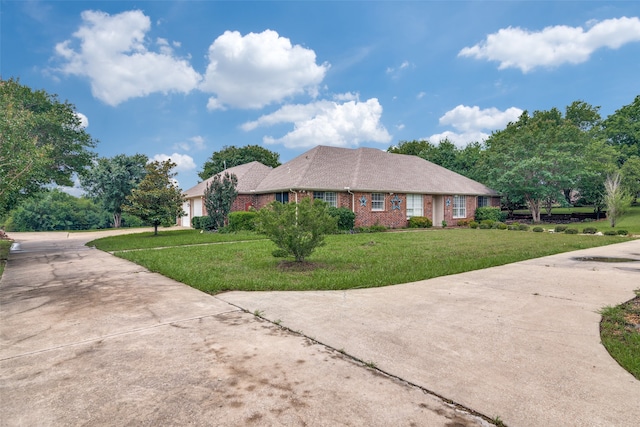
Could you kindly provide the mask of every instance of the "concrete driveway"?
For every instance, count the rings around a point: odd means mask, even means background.
[[[368,368],[337,351],[258,318],[230,304],[105,253],[85,247],[83,243],[108,233],[15,233],[10,235],[20,243],[19,250],[12,252],[0,286],[0,426],[134,425],[193,426],[285,425],[290,426],[460,426],[489,425],[484,419],[403,381]]]

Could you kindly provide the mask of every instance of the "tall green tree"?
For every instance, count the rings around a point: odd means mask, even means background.
[[[331,216],[328,204],[318,199],[304,198],[298,203],[282,203],[275,201],[258,211],[256,222],[258,230],[275,243],[279,250],[274,252],[274,256],[281,254],[294,257],[296,262],[301,262],[311,255],[316,248],[325,244],[324,238],[326,234],[334,233],[337,229],[337,218]]]
[[[80,175],[80,182],[82,187],[91,198],[102,205],[102,207],[112,215],[114,228],[121,227],[122,206],[126,201],[126,197],[131,194],[132,190],[138,186],[146,174],[145,166],[148,161],[147,155],[137,154],[130,156],[120,154],[111,158],[101,157],[94,164]]]
[[[237,178],[235,174],[231,174],[225,172],[214,175],[211,185],[207,184],[204,194],[204,204],[207,211],[207,215],[211,218],[211,222],[213,229],[218,230],[226,225],[228,216],[234,201],[238,194],[236,189],[237,183]]]
[[[261,162],[263,164],[274,168],[280,165],[279,154],[257,145],[249,145],[242,147],[230,146],[226,146],[220,151],[214,152],[210,158],[204,163],[202,171],[197,174],[203,181],[225,170],[225,168],[229,168],[255,161]]]
[[[506,129],[493,133],[486,142],[486,151],[482,161],[483,171],[488,180],[487,184],[501,193],[525,200],[535,222],[539,222],[541,208],[547,200],[563,200],[563,189],[574,188],[578,182],[579,172],[585,165],[584,151],[591,140],[588,134],[582,130],[571,121],[566,119],[558,109],[554,108],[548,111],[537,111],[531,116],[525,111],[517,122],[508,124]]]
[[[640,95],[637,95],[632,103],[621,108],[604,120],[603,125],[604,129],[604,133],[609,143],[618,148],[621,153],[619,164],[622,165],[630,156],[640,156]]]
[[[622,177],[622,185],[625,191],[632,196],[634,204],[636,202],[640,193],[640,157],[636,156],[630,156],[620,170]]]
[[[19,83],[18,79],[0,80],[0,213],[9,209],[17,204],[21,198],[28,197],[40,191],[48,185],[73,186],[72,175],[90,164],[95,155],[91,150],[97,143],[84,129],[74,106],[68,102],[60,102],[57,97],[42,90],[34,90]]]
[[[184,215],[182,208],[183,198],[182,191],[175,183],[174,178],[176,174],[171,171],[176,165],[170,159],[162,162],[154,161],[145,165],[146,175],[136,188],[126,197],[126,201],[122,208],[123,212],[131,214],[154,226],[154,234],[158,235],[158,225],[163,224],[169,224],[174,223],[178,217]]]

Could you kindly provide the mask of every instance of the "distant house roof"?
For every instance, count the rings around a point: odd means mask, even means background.
[[[238,193],[268,193],[294,190],[339,191],[391,192],[402,193],[431,194],[498,195],[498,193],[482,184],[416,156],[394,154],[372,148],[349,149],[325,146],[317,146],[279,167],[272,169],[258,162],[253,162],[226,170],[238,177]],[[203,195],[206,184],[211,178],[190,189],[184,194],[188,197]]]
[[[248,193],[254,191],[259,184],[273,169],[257,161],[254,161],[249,163],[229,168],[217,175],[227,173],[236,175],[238,180],[238,184],[236,188],[239,193]],[[207,186],[213,181],[215,175],[210,178],[185,191],[184,195],[188,198],[193,197],[202,196]]]

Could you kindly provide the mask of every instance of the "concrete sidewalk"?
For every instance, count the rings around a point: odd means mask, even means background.
[[[21,246],[11,254],[0,284],[0,426],[111,425],[214,426],[261,425],[312,426],[459,426],[488,425],[485,420],[401,381],[359,365],[338,352],[271,324],[222,301],[128,262],[82,245],[106,233],[12,233]]]
[[[616,305],[634,297],[634,290],[640,288],[640,263],[611,263],[577,261],[576,257],[594,256],[640,258],[640,239],[624,243],[526,261],[488,269],[389,287],[343,291],[303,292],[233,292],[222,294],[217,297],[250,311],[259,310],[270,320],[280,319],[283,325],[363,360],[372,361],[380,369],[489,416],[499,416],[508,426],[640,426],[640,382],[618,365],[601,345],[599,335],[600,309],[608,305]]]

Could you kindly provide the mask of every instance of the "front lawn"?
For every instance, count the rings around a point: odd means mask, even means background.
[[[604,346],[615,360],[625,369],[640,380],[640,291],[637,291],[638,296],[632,300],[623,304],[613,307],[607,307],[602,310],[601,333],[601,339]]]
[[[0,277],[3,277],[2,276],[6,262],[8,258],[9,253],[12,241],[8,240],[0,240]]]
[[[275,246],[270,240],[250,240],[248,236],[259,239],[263,236],[244,234],[208,235],[226,239],[227,243],[192,246],[184,246],[186,241],[195,243],[199,237],[180,231],[163,233],[162,238],[151,238],[145,235],[118,236],[88,243],[104,250],[120,249],[116,255],[144,266],[148,269],[212,294],[230,290],[323,290],[374,287],[415,281],[510,263],[532,258],[626,241],[628,238],[613,236],[589,236],[493,230],[448,229],[438,230],[333,235],[326,238],[327,245],[318,249],[303,265],[271,256]],[[143,245],[151,246],[154,241],[157,247],[174,246],[159,250],[121,251]],[[243,242],[229,243],[233,237]]]

